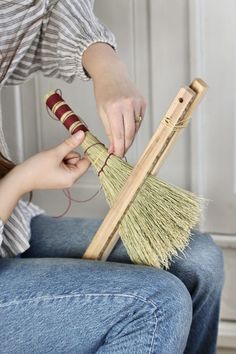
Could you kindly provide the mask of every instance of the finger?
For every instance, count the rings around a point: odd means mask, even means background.
[[[141,105],[141,109],[140,113],[142,118],[144,118],[146,111],[146,102],[143,98]]]
[[[73,174],[74,182],[85,173],[88,169],[90,165],[90,161],[88,159],[84,158],[82,158],[71,170],[72,176]]]
[[[65,159],[68,159],[76,157],[80,157],[80,153],[79,153],[76,151],[71,151],[73,152],[69,152],[65,157]]]
[[[63,162],[66,166],[71,167],[75,166],[80,160],[79,158],[76,158],[72,159],[68,161],[63,160]]]
[[[145,113],[146,105],[144,101],[143,102],[135,105],[135,133],[136,135],[142,123]]]
[[[80,131],[74,134],[68,138],[62,143],[55,148],[59,158],[63,159],[66,155],[81,144],[85,136],[84,132],[80,130]]]
[[[63,162],[68,165],[74,165],[80,160],[81,156],[80,154],[74,151],[72,152],[71,152],[64,157]]]
[[[131,145],[134,139],[135,135],[136,128],[135,125],[135,116],[134,107],[131,105],[127,105],[124,112],[124,121],[125,139],[125,153]]]
[[[120,108],[113,108],[108,111],[108,116],[110,123],[113,141],[115,155],[120,156],[118,157],[123,157],[125,149],[125,139],[124,124],[123,115]]]
[[[105,111],[102,110],[100,114],[100,116],[102,120],[105,130],[107,136],[109,140],[109,150],[108,148],[109,153],[113,151],[109,151],[114,149],[112,149],[113,145],[113,141],[111,127],[110,122],[107,115]]]

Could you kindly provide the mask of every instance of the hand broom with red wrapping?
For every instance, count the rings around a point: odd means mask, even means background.
[[[85,138],[81,146],[88,156],[98,175],[107,200],[111,208],[84,255],[84,258],[97,259],[106,259],[120,236],[132,261],[137,264],[142,264],[168,268],[172,257],[182,252],[188,244],[192,229],[198,221],[201,210],[201,199],[192,193],[162,181],[151,174],[157,171],[169,151],[181,129],[186,126],[193,110],[207,89],[207,85],[200,79],[196,79],[189,87],[182,88],[178,93],[138,162],[134,168],[113,154],[109,154],[106,147],[90,132],[82,120],[71,109],[57,92],[49,93],[45,99],[47,106],[69,131],[71,135],[80,130],[85,131]]]

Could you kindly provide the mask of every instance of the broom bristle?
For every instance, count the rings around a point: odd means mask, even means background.
[[[178,255],[179,252],[183,252],[188,244],[192,227],[198,222],[201,209],[201,199],[192,193],[166,183],[149,174],[123,218],[119,227],[119,234],[132,261],[137,264],[144,264],[162,268],[168,268],[173,257]],[[126,182],[132,171],[132,166],[117,157],[113,155],[107,160],[107,165],[103,170],[99,177],[107,200],[111,207],[114,203],[118,194]],[[108,154],[107,149],[100,145],[95,145],[88,150],[88,155],[93,165],[97,172],[101,169]],[[84,150],[93,144],[99,142],[90,132],[86,132],[86,137],[81,145]]]

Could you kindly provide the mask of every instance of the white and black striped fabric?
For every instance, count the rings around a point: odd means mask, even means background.
[[[93,11],[94,0],[0,0],[0,89],[5,85],[16,85],[22,83],[37,71],[41,71],[45,76],[58,78],[70,83],[77,77],[87,81],[89,77],[82,65],[82,55],[89,45],[98,42],[108,43],[116,50],[116,42],[113,33],[102,23],[98,20]],[[32,203],[28,206],[24,201],[20,200],[6,224],[0,220],[0,256],[5,257],[14,256],[25,251],[29,247],[30,231],[30,222],[32,217],[45,212]],[[2,119],[0,110],[0,150],[6,157],[10,158],[2,129]]]

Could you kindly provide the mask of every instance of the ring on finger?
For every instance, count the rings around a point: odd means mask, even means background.
[[[135,123],[139,123],[140,124],[143,118],[141,115],[136,117],[135,118]]]

